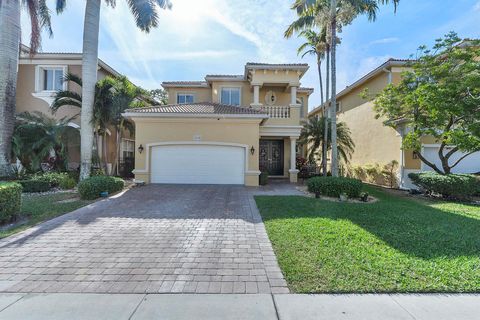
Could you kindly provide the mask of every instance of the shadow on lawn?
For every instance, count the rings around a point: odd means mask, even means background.
[[[268,204],[268,198],[261,196],[256,198],[263,220],[301,218],[326,218],[335,220],[346,219],[378,237],[392,247],[404,253],[427,259],[441,257],[480,256],[480,206],[463,205],[478,212],[478,219],[436,208],[424,203],[402,198],[377,191],[372,191],[381,201],[371,204],[353,204],[332,202],[310,198],[296,197],[295,196],[278,198],[274,201],[274,205]]]

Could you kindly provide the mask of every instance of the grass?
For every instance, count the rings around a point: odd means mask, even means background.
[[[365,204],[353,203],[341,203],[298,196],[257,196],[256,200],[281,268],[291,289],[298,293],[343,292],[365,293],[370,292],[480,292],[480,206],[438,201],[433,202],[413,200],[393,195],[372,187],[366,187],[367,191],[379,199],[376,203]]]
[[[0,239],[19,232],[37,224],[69,212],[89,204],[94,201],[80,200],[78,197],[78,193],[70,192],[65,193],[45,194],[22,194],[22,205],[20,217],[21,217],[23,222],[18,224],[14,224],[12,227],[0,229]]]

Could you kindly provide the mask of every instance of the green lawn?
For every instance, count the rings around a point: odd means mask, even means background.
[[[256,200],[279,262],[290,288],[295,292],[307,293],[312,292],[480,292],[480,206],[444,202],[431,202],[407,199],[389,194],[379,189],[367,187],[368,191],[380,200],[375,203],[366,204],[352,203],[340,203],[298,196],[257,196]]]
[[[25,222],[8,229],[2,228],[0,231],[0,238],[6,237],[32,226],[60,215],[70,212],[93,202],[94,201],[80,200],[78,197],[78,193],[70,193],[61,193],[41,195],[29,194],[22,194],[22,204],[21,215],[25,218]]]

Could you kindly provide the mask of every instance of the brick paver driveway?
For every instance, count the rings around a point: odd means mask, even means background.
[[[116,198],[98,202],[30,229],[18,235],[0,241],[0,292],[76,292],[133,293],[177,292],[190,293],[280,293],[288,291],[252,196],[251,189],[240,186],[209,186],[150,185],[143,187],[135,188]]]

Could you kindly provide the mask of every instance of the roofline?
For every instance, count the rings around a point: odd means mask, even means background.
[[[404,66],[414,60],[399,59],[395,59],[391,58],[379,66],[348,86],[337,94],[336,97],[338,99],[344,96],[350,92],[363,84],[369,80],[375,77],[383,72],[386,72],[386,69],[397,66]],[[323,108],[323,104],[309,111],[308,116],[314,113]],[[328,100],[324,103],[327,103],[331,100]]]
[[[205,80],[208,82],[212,80],[219,81],[226,81],[239,82],[246,81],[245,77],[242,75],[234,76],[236,77],[221,76],[207,75],[206,77],[205,75]]]
[[[314,89],[312,88],[303,88],[299,87],[297,90],[297,92],[305,92],[309,95],[311,95],[314,91]]]
[[[122,116],[128,119],[137,118],[145,118],[149,117],[160,118],[217,118],[228,118],[233,119],[237,118],[242,119],[246,118],[255,119],[267,119],[270,117],[266,114],[213,114],[191,113],[173,113],[151,112],[137,112],[139,113],[131,112],[122,113]]]
[[[161,85],[164,88],[178,87],[181,88],[209,88],[209,86],[207,82],[198,83],[194,84],[182,83],[164,82],[162,82]]]
[[[20,55],[20,59],[27,60],[45,59],[60,60],[77,60],[82,61],[82,53],[59,53],[39,52],[41,53],[36,53],[32,56],[24,56]],[[112,67],[102,60],[103,59],[98,58],[98,65],[102,68],[117,77],[122,75]]]
[[[301,72],[298,78],[302,78],[303,76],[309,68],[308,64],[289,65],[281,64],[251,64],[247,63],[245,66],[245,78],[247,78],[249,69],[250,70],[296,70]]]

